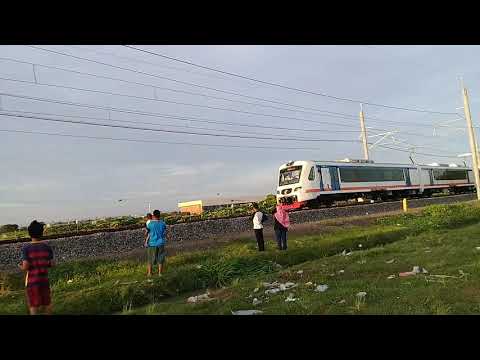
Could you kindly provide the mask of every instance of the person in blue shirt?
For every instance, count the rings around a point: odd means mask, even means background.
[[[166,257],[165,242],[166,225],[164,221],[160,219],[160,211],[156,209],[153,213],[153,219],[147,223],[148,235],[145,241],[145,247],[147,247],[148,264],[147,267],[147,275],[150,276],[152,275],[152,266],[158,264],[159,277],[161,276],[164,269],[164,265]]]

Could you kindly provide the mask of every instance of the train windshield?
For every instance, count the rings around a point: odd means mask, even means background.
[[[279,185],[280,186],[281,186],[298,183],[300,181],[300,177],[302,168],[302,166],[293,166],[280,170]]]

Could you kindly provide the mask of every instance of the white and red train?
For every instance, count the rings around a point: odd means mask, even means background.
[[[401,197],[430,196],[435,192],[463,193],[475,191],[473,173],[471,169],[461,165],[451,164],[432,164],[428,165],[375,163],[371,161],[346,159],[342,161],[291,161],[279,167],[279,179],[277,191],[277,200],[281,200],[290,209],[296,209],[306,207],[316,207],[320,205],[330,206],[336,201],[348,201],[354,199],[384,200]]]

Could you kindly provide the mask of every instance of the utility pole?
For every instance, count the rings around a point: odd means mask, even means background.
[[[469,135],[469,139],[472,156],[472,166],[474,175],[477,194],[477,200],[480,200],[480,177],[478,165],[479,165],[478,159],[477,144],[475,138],[475,134],[471,117],[469,102],[468,96],[468,92],[462,83],[463,100],[464,104],[464,110],[467,123],[467,128]]]
[[[364,158],[365,160],[369,160],[368,143],[367,139],[367,135],[365,125],[364,114],[363,110],[363,106],[364,105],[360,104],[360,118],[361,132],[363,147]]]

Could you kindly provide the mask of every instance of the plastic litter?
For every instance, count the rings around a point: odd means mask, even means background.
[[[291,292],[285,300],[285,302],[294,302],[298,299],[294,298],[294,294],[292,293]]]
[[[346,256],[346,250],[343,250],[341,254],[342,256]]]
[[[252,291],[255,293],[259,291],[259,288],[256,288]]]
[[[345,272],[343,269],[341,270],[338,271],[339,274],[343,274]]]
[[[425,268],[418,266],[414,266],[412,270],[413,271],[399,273],[399,276],[402,277],[413,276],[421,273],[426,274],[428,274],[428,272]]]
[[[237,311],[231,311],[232,315],[256,315],[261,314],[264,312],[260,310],[239,310]]]
[[[395,259],[392,259],[385,262],[388,264],[391,264],[395,262]]]
[[[313,284],[311,281],[306,283],[305,282],[305,286],[312,286]]]
[[[187,300],[188,303],[194,303],[208,301],[214,300],[214,299],[209,297],[209,292],[205,292],[207,293],[196,296],[189,297]]]
[[[271,294],[275,294],[281,291],[279,288],[275,288],[273,289],[269,289],[265,291],[266,296],[267,295]]]
[[[263,301],[256,299],[258,298],[254,298],[252,304],[253,305],[255,306],[261,304],[262,302]]]
[[[324,284],[322,285],[318,285],[315,289],[316,292],[324,292],[328,289],[328,285]]]
[[[69,284],[70,284],[74,281],[71,279],[70,279],[66,282]]]
[[[343,299],[339,301],[338,304],[344,304],[347,302],[345,301],[347,300]]]
[[[297,274],[303,274],[303,270],[299,270],[298,272],[297,270]]]
[[[388,279],[393,279],[397,276],[395,275],[391,275],[386,278]]]
[[[276,282],[271,283],[265,282],[262,283],[263,287],[269,288],[276,287],[280,284],[279,283],[275,281]]]
[[[363,292],[359,292],[356,294],[357,298],[365,298],[367,294],[366,292],[362,291]]]

